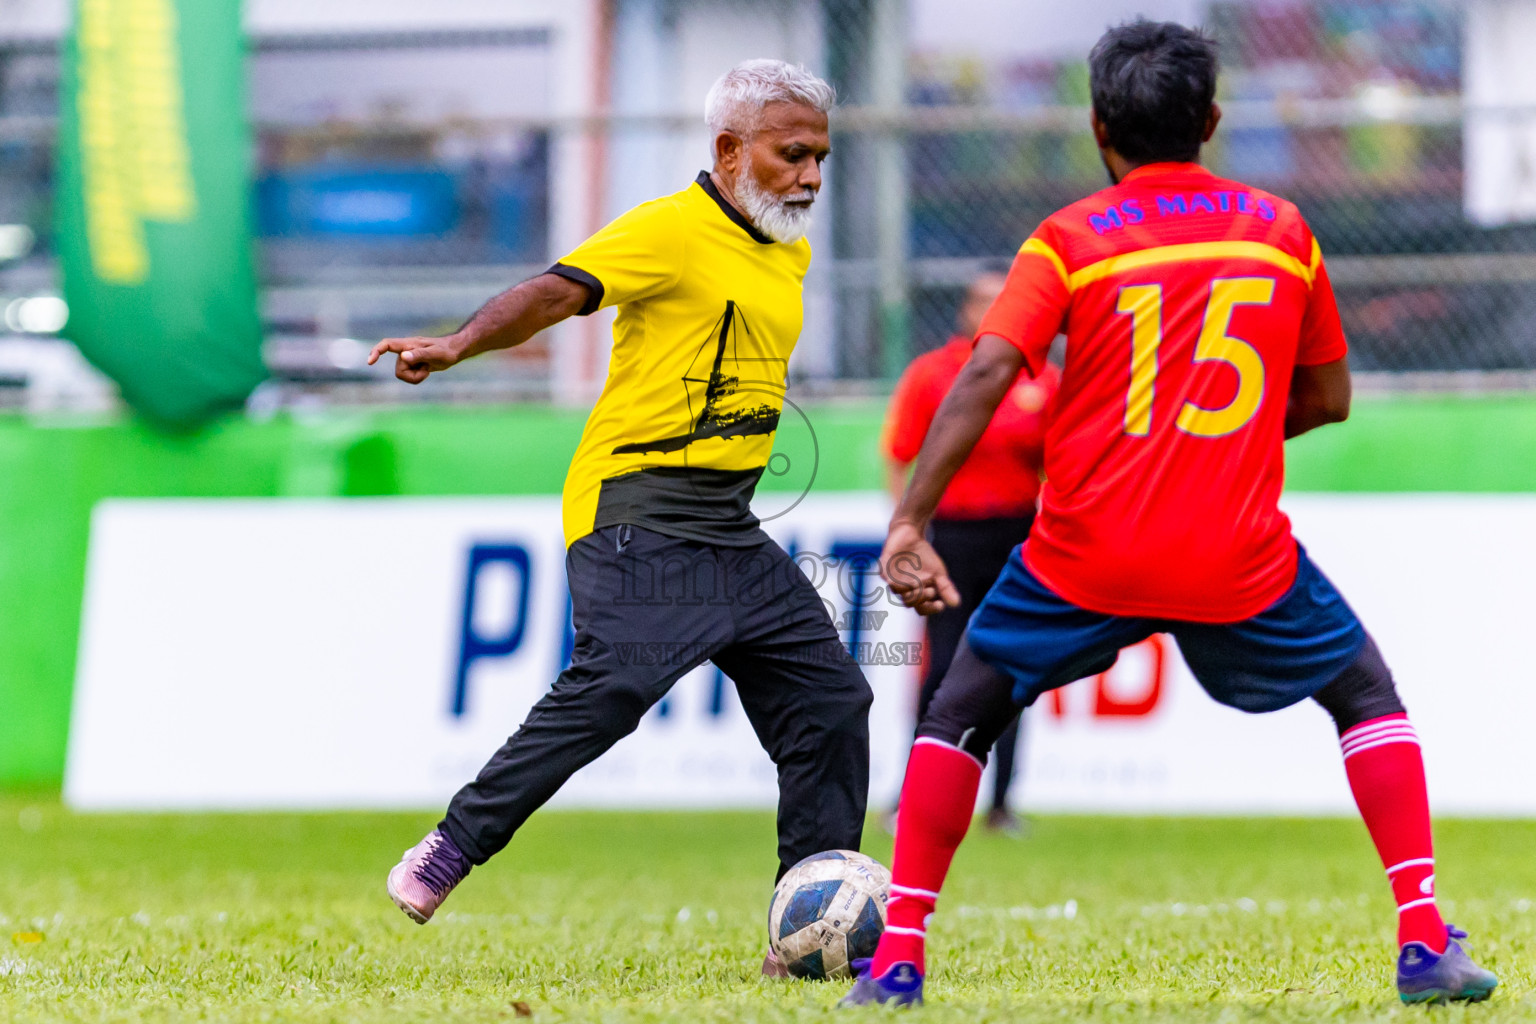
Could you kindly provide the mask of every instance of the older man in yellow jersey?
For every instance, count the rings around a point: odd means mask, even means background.
[[[779,770],[779,872],[815,851],[859,847],[867,797],[869,687],[844,647],[818,595],[784,551],[764,534],[748,503],[772,451],[790,357],[803,323],[802,283],[811,255],[805,236],[829,147],[830,87],[801,67],[758,59],[735,67],[716,83],[705,102],[715,163],[685,189],[629,210],[537,277],[492,298],[460,331],[446,338],[387,339],[376,346],[369,361],[396,352],[396,376],[413,384],[482,352],[514,346],[564,318],[618,306],[608,379],[589,418],[564,486],[563,513],[576,635],[572,663],[478,776],[454,797],[443,820],[389,875],[389,893],[405,913],[423,924],[470,869],[503,849],[519,826],[575,772],[625,736],[683,674],[709,659],[733,679],[754,729]]]

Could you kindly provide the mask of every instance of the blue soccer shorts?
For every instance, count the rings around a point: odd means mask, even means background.
[[[1310,697],[1349,668],[1366,644],[1366,633],[1355,613],[1298,543],[1298,572],[1292,587],[1276,603],[1254,617],[1228,625],[1102,614],[1082,609],[1059,597],[1028,571],[1017,548],[1002,573],[969,622],[966,641],[980,660],[1013,680],[1013,704],[1028,707],[1043,693],[1110,669],[1121,650],[1157,633],[1171,633],[1198,682],[1218,702],[1251,713],[1275,711]]]

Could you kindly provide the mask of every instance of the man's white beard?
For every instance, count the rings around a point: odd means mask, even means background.
[[[804,237],[812,222],[811,206],[793,207],[786,205],[791,201],[814,200],[815,193],[809,190],[781,197],[762,189],[752,176],[750,162],[744,162],[735,182],[735,197],[747,216],[761,233],[779,243],[793,243]]]

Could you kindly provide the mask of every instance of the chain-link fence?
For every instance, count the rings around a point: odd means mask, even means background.
[[[546,266],[569,243],[632,203],[682,186],[706,158],[701,93],[737,49],[802,59],[830,77],[842,96],[808,295],[807,335],[795,371],[808,387],[878,389],[913,355],[947,338],[965,285],[980,270],[1008,259],[1044,216],[1106,184],[1087,124],[1087,49],[1105,19],[1038,3],[932,0],[608,0],[598,3],[602,81],[587,106],[571,102],[558,32],[548,28],[390,32],[361,23],[353,33],[253,35],[249,74],[256,146],[255,211],[273,370],[293,387],[344,400],[368,397],[381,382],[359,365],[368,338],[451,330],[491,293]],[[1517,105],[1479,111],[1463,74],[1478,3],[1423,0],[1164,0],[1143,7],[1199,20],[1221,42],[1223,124],[1205,157],[1212,169],[1296,200],[1327,253],[1358,371],[1536,371],[1536,229],[1520,211],[1469,216],[1471,117],[1490,133],[1525,131],[1526,111]],[[59,61],[56,41],[0,42],[0,311],[10,332],[25,331],[17,302],[52,289],[50,186]],[[477,366],[436,397],[551,393],[555,368],[547,342]]]
[[[1462,73],[1468,5],[1406,0],[1314,0],[1258,3],[1227,1],[1205,5],[1202,22],[1221,44],[1223,124],[1204,157],[1213,170],[1293,199],[1310,221],[1329,259],[1357,371],[1529,370],[1536,367],[1536,332],[1530,324],[1536,297],[1536,236],[1529,224],[1481,227],[1466,215]],[[925,348],[946,334],[958,297],[963,258],[1007,255],[1050,211],[1106,184],[1086,122],[1088,88],[1085,53],[1049,60],[980,60],[923,52],[918,42],[910,60],[907,154],[910,176],[912,345]],[[1525,111],[1496,111],[1491,130],[1519,123]]]

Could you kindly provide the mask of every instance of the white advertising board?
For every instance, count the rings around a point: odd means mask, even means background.
[[[477,771],[554,679],[568,648],[568,614],[557,498],[276,500],[129,500],[105,502],[95,511],[65,792],[80,808],[434,807]],[[1308,496],[1287,500],[1299,537],[1364,618],[1388,657],[1423,742],[1435,809],[1442,813],[1536,814],[1536,759],[1521,732],[1536,715],[1536,671],[1526,641],[1536,567],[1536,498],[1485,496]],[[1039,810],[1223,813],[1349,812],[1351,806],[1330,721],[1310,702],[1273,715],[1249,716],[1214,704],[1202,694],[1170,641],[1130,649],[1111,672],[1046,697],[1029,714],[1019,804]],[[727,682],[708,664],[685,677],[634,733],[572,779],[554,805],[598,807],[769,807],[776,801],[774,774]],[[768,527],[779,542],[822,571],[819,583],[874,687],[872,803],[895,795],[910,735],[918,619],[892,604],[849,554],[879,547],[888,505],[874,494],[810,497]]]
[[[1536,662],[1530,657],[1529,623],[1536,577],[1536,499],[1519,495],[1292,495],[1283,503],[1312,558],[1343,592],[1380,645],[1422,742],[1433,809],[1439,814],[1536,814],[1536,758],[1522,725],[1536,710]],[[1024,805],[1057,810],[1223,813],[1349,813],[1353,811],[1332,722],[1311,700],[1274,714],[1251,716],[1217,705],[1205,696],[1169,642],[1161,686],[1153,702],[1154,676],[1146,649],[1124,656],[1106,680],[1083,680],[1062,691],[1061,714],[1048,696],[1029,718],[1031,731],[1022,792]]]
[[[405,807],[438,805],[474,775],[550,685],[567,657],[569,613],[558,497],[475,499],[111,501],[94,512],[80,657],[66,773],[65,798],[79,807]],[[686,676],[633,734],[570,781],[557,800],[567,806],[773,806],[777,779],[727,681],[708,665]],[[776,540],[824,573],[821,590],[845,625],[856,587],[871,595],[878,577],[862,577],[850,552],[879,550],[885,513],[878,497],[812,498],[770,524]],[[882,643],[871,658],[893,662],[913,653],[921,630],[915,614],[870,606],[856,641]],[[870,726],[883,737],[905,729],[912,666],[891,664],[866,667],[878,698]],[[881,790],[896,788],[904,749],[886,742],[871,767]]]

